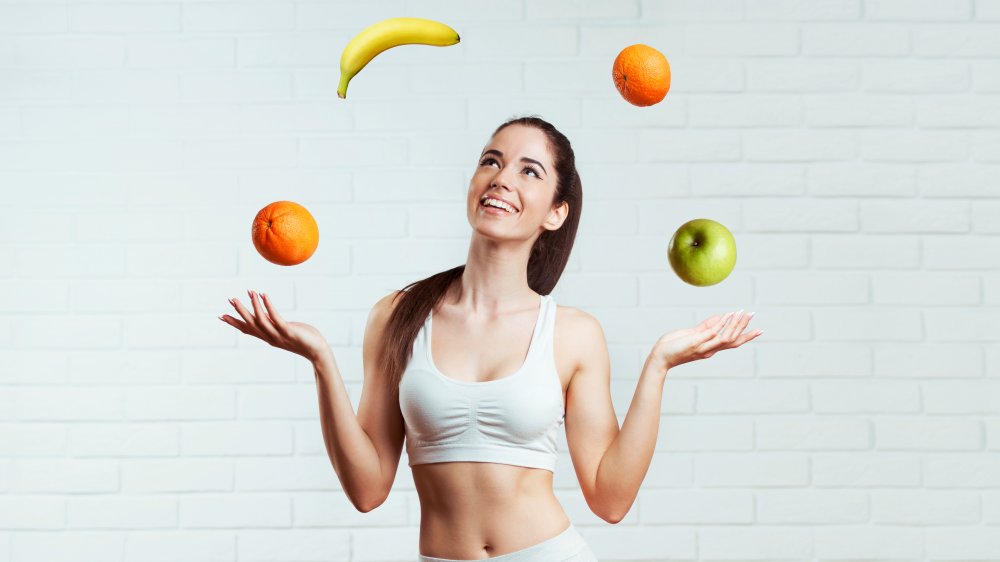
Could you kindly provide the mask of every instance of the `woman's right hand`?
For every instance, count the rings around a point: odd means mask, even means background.
[[[248,291],[253,309],[252,313],[243,306],[238,299],[231,299],[230,303],[244,321],[241,321],[228,315],[221,315],[220,319],[244,333],[258,338],[275,347],[287,350],[304,357],[312,362],[331,351],[325,339],[315,327],[304,323],[286,321],[278,314],[268,296]],[[259,301],[264,301],[262,307]]]

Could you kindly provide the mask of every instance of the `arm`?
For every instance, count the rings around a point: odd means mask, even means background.
[[[640,376],[634,397],[620,429],[610,396],[610,361],[603,331],[598,321],[591,315],[577,311],[578,317],[574,327],[576,346],[582,353],[567,393],[566,433],[571,455],[586,501],[594,513],[610,523],[619,523],[631,508],[651,462],[659,427],[662,392],[667,371],[666,366],[652,356],[647,359]]]
[[[381,379],[384,375],[377,360],[377,343],[381,337],[391,309],[391,295],[377,302],[369,316],[364,341],[364,382],[360,404],[356,416],[332,353],[325,354],[313,363],[317,382],[320,418],[325,446],[334,469],[350,501],[360,512],[368,512],[382,504],[386,499],[394,481],[400,458],[404,435],[403,421],[395,396],[385,389]]]
[[[721,350],[735,348],[759,336],[760,331],[743,334],[750,317],[739,315],[712,316],[693,328],[678,330],[661,336],[645,361],[632,402],[619,430],[610,397],[610,367],[606,341],[599,322],[590,315],[577,310],[577,318],[569,332],[580,351],[579,362],[570,383],[567,401],[566,434],[572,457],[586,500],[594,513],[611,523],[618,523],[631,508],[652,459],[659,427],[662,392],[667,373],[671,367],[695,360],[707,358]]]
[[[305,323],[285,321],[267,296],[248,291],[253,307],[252,314],[236,299],[230,299],[243,321],[225,314],[219,318],[244,333],[258,338],[275,347],[287,350],[307,358],[313,363],[318,390],[320,418],[326,450],[345,491],[357,509],[365,513],[381,504],[389,493],[399,462],[404,436],[404,425],[396,394],[388,391],[383,383],[385,375],[381,362],[377,360],[378,348],[394,304],[395,292],[378,301],[369,315],[364,338],[364,385],[359,408],[356,415],[328,344],[316,328]]]

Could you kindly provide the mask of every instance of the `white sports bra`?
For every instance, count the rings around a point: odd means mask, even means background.
[[[400,382],[399,401],[405,424],[406,446],[410,466],[428,463],[465,461],[498,463],[545,469],[555,472],[557,433],[565,419],[562,386],[554,361],[553,340],[556,305],[550,295],[541,295],[540,308],[525,361],[517,371],[500,379],[482,382],[459,381],[445,375],[434,366],[431,350],[432,322],[433,310],[428,316],[414,342],[410,360]]]

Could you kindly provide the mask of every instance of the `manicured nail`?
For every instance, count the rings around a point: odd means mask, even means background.
[[[755,312],[750,312],[747,316],[748,318],[752,318],[754,316]]]

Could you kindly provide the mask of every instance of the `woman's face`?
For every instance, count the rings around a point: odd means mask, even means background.
[[[535,234],[542,225],[550,221],[553,227],[558,228],[562,221],[559,213],[553,210],[552,202],[557,182],[553,161],[545,134],[537,128],[521,125],[511,125],[498,132],[485,147],[470,183],[467,202],[470,222],[473,228],[496,233],[522,233],[526,239]],[[487,207],[482,204],[486,195],[506,202],[513,207],[514,212],[506,212],[495,207]]]

